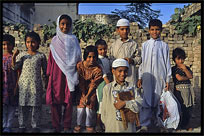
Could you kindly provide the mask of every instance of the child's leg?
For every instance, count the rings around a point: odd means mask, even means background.
[[[77,125],[80,126],[83,124],[83,116],[85,113],[85,108],[77,108]]]
[[[63,118],[64,122],[64,129],[70,129],[71,128],[72,118],[72,110],[73,106],[72,105],[72,101],[70,101],[70,103],[64,105],[64,107],[65,105]]]
[[[62,105],[60,104],[52,104],[51,106],[51,110],[52,124],[54,128],[58,131],[60,131],[61,118],[62,114]]]
[[[7,127],[8,113],[8,106],[7,105],[3,105],[3,128],[6,128]]]
[[[90,109],[86,107],[86,125],[87,127],[91,127],[95,126],[96,122],[95,124],[96,120],[95,121],[96,118],[96,114],[95,110],[91,109]]]
[[[19,112],[18,110],[19,114],[18,118],[19,124],[19,128],[25,128],[26,122],[28,118],[30,111],[30,107],[28,106],[19,106]]]
[[[151,123],[152,114],[152,110],[153,109],[149,108],[142,107],[140,113],[140,122],[141,126],[146,126],[146,127],[150,125]]]
[[[32,112],[31,124],[32,128],[39,128],[40,122],[41,110],[41,106],[31,106]]]
[[[13,121],[15,114],[16,107],[14,106],[9,105],[8,108],[8,118],[7,127],[10,128],[12,127]]]

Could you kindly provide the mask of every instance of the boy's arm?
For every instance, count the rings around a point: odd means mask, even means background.
[[[167,70],[166,81],[166,85],[165,90],[169,90],[170,88],[169,89],[169,84],[171,77],[172,74],[170,61],[169,48],[167,44],[165,42],[166,46],[166,54],[165,52],[166,56],[166,66]]]
[[[130,64],[137,65],[141,64],[142,60],[141,62],[141,51],[142,50],[138,49],[138,45],[135,41],[134,46],[134,50],[135,50],[131,57],[131,59],[130,57],[128,63],[130,61],[129,65]]]
[[[136,88],[135,89],[135,99],[134,100],[126,101],[125,100],[126,105],[125,103],[125,108],[127,108],[136,113],[138,113],[140,108],[142,104],[142,100],[143,100],[140,94]]]

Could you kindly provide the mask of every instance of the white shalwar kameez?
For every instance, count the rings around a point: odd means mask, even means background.
[[[169,83],[171,76],[171,69],[169,53],[169,48],[167,44],[159,39],[159,38],[155,40],[152,38],[151,39],[143,43],[142,48],[142,62],[139,68],[139,79],[142,79],[142,87],[144,92],[143,97],[143,101],[142,108],[140,114],[140,120],[141,126],[146,126],[150,125],[151,121],[152,115],[154,115],[153,109],[157,111],[156,115],[158,112],[160,97],[162,91],[165,87],[167,81]]]

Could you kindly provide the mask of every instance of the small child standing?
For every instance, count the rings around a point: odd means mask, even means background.
[[[127,60],[130,65],[129,69],[128,70],[128,75],[126,79],[129,82],[133,82],[135,85],[137,82],[138,74],[136,66],[137,65],[141,64],[141,58],[138,47],[137,43],[131,39],[128,38],[128,35],[130,31],[129,25],[130,27],[129,21],[126,19],[120,19],[119,21],[118,19],[116,31],[120,36],[120,38],[118,39],[111,45],[110,50],[110,56],[109,54],[111,61],[112,61],[119,58],[123,58],[123,59]]]
[[[98,54],[97,50],[95,46],[89,45],[91,46],[87,46],[84,51],[83,58],[84,60],[78,63],[77,65],[77,69],[79,76],[79,87],[80,89],[78,97],[77,114],[77,125],[74,129],[74,132],[77,133],[81,131],[81,126],[83,125],[83,121],[82,117],[86,114],[86,118],[85,123],[87,133],[88,132],[95,132],[94,128],[96,115],[96,105],[97,101],[96,94],[96,90],[97,86],[101,83],[102,79],[102,70],[98,63],[97,62],[98,58]]]
[[[22,71],[18,82],[19,90],[19,118],[18,116],[19,122],[19,132],[25,132],[26,127],[26,123],[31,109],[32,112],[31,125],[32,127],[34,132],[38,132],[40,131],[39,127],[41,112],[42,99],[43,87],[41,75],[41,68],[43,71],[43,77],[46,78],[46,74],[47,62],[46,57],[44,54],[37,51],[39,47],[41,41],[39,35],[33,31],[32,32],[28,32],[25,36],[25,42],[27,50],[27,51],[19,53],[19,51],[15,50],[13,55],[12,62],[12,66],[14,70],[21,69]]]
[[[159,106],[160,98],[161,95],[163,90],[169,90],[169,83],[171,76],[171,68],[169,54],[169,48],[167,44],[165,42],[161,41],[160,36],[162,29],[162,23],[160,20],[156,19],[152,19],[149,23],[149,33],[151,37],[151,39],[143,43],[142,48],[142,62],[139,68],[139,77],[138,84],[137,84],[139,88],[143,87],[144,94],[143,95],[143,101],[142,108],[140,114],[141,131],[148,131],[148,127],[156,124],[152,124],[152,119],[158,123]],[[160,126],[162,124],[159,124],[159,128]]]
[[[113,61],[112,66],[112,72],[114,77],[114,81],[106,85],[103,90],[103,95],[101,107],[101,119],[105,126],[105,132],[136,132],[136,118],[133,117],[132,122],[128,122],[127,124],[127,128],[124,127],[124,121],[128,119],[123,119],[122,113],[118,110],[127,109],[131,111],[132,111],[133,115],[137,115],[135,114],[139,112],[140,107],[142,103],[142,99],[139,92],[138,91],[135,84],[131,82],[128,82],[125,80],[127,76],[128,72],[129,65],[127,61],[123,59],[117,59]],[[133,99],[129,100],[123,100],[119,98],[119,96],[115,97],[116,93],[118,94],[122,92],[130,92],[128,91],[132,91],[133,95]]]
[[[98,132],[102,132],[103,130],[103,125],[101,121],[101,110],[100,110],[103,94],[103,88],[106,84],[110,83],[111,80],[112,82],[112,75],[110,69],[111,71],[111,68],[110,63],[111,63],[107,56],[107,45],[105,40],[100,39],[96,41],[95,46],[97,48],[98,54],[98,60],[100,65],[101,65],[103,73],[103,77],[104,81],[100,83],[96,90],[98,103],[97,118],[96,131]]]
[[[193,100],[191,82],[192,81],[188,80],[193,78],[193,74],[189,67],[184,64],[184,63],[186,56],[186,55],[183,49],[179,48],[175,48],[177,49],[174,49],[172,54],[173,58],[173,62],[174,61],[176,65],[172,67],[172,73],[174,85],[174,94],[180,103],[181,104],[182,116],[181,121],[179,125],[179,129],[184,129],[191,130],[193,129],[189,127],[189,121],[191,117],[191,113],[193,104]]]
[[[3,132],[8,132],[6,133],[12,132],[11,129],[14,117],[16,107],[18,104],[17,99],[17,95],[16,88],[17,76],[17,72],[15,71],[11,68],[12,60],[12,55],[13,55],[12,51],[14,47],[15,43],[15,39],[13,36],[6,34],[4,35],[3,36],[3,94],[2,92],[3,98]]]

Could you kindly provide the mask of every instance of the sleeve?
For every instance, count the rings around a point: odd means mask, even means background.
[[[51,51],[50,51],[48,59],[47,68],[46,74],[49,76],[50,76],[52,66],[53,60]]]
[[[22,69],[23,63],[24,59],[23,61],[24,55],[23,57],[23,52],[21,53],[18,55],[17,54],[15,66],[14,65],[13,70],[15,70]]]
[[[106,115],[107,109],[106,111],[107,101],[107,93],[109,90],[108,89],[108,85],[105,85],[104,89],[103,87],[103,95],[101,105],[100,109],[101,107],[101,119],[104,124],[105,124],[106,118],[107,118]]]
[[[191,69],[189,68],[191,67],[186,66],[189,72],[193,75],[193,73]]]
[[[135,41],[134,43],[134,51],[131,58],[133,59],[135,65],[137,65],[141,64],[141,52],[139,48],[138,50],[138,45]]]
[[[43,55],[42,62],[42,66],[43,76],[46,76],[47,64],[47,60],[45,54],[41,54]]]
[[[115,43],[116,42],[113,42],[110,47],[110,51],[109,56],[111,66],[112,64],[112,63],[115,59],[114,55],[113,54],[113,47]]]
[[[134,87],[135,89],[134,88],[135,92],[135,99],[134,100],[126,101],[125,109],[126,108],[127,108],[136,113],[138,113],[140,109],[140,108],[142,105],[142,100],[143,100],[141,96],[136,87]]]
[[[171,78],[171,74],[172,74],[170,61],[169,48],[167,44],[165,42],[166,46],[166,66],[167,70],[166,68],[167,72],[166,81],[167,82],[169,83]]]
[[[138,75],[139,75],[138,79],[142,79],[143,71],[143,61],[144,57],[143,59],[144,51],[144,44],[143,42],[141,53],[141,61],[138,71]]]

